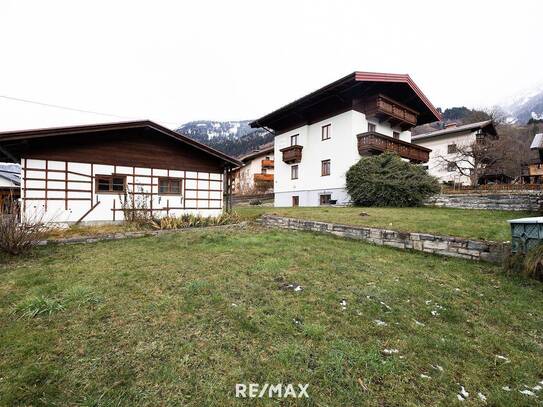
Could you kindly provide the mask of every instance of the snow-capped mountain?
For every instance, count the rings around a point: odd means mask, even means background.
[[[543,120],[543,84],[540,85],[528,90],[522,92],[511,98],[502,105],[502,109],[506,112],[508,116],[507,120],[512,123],[526,124],[530,119],[539,120]]]
[[[186,123],[180,126],[176,131],[193,139],[232,156],[241,156],[259,147],[260,145],[268,143],[273,140],[273,135],[262,129],[253,129],[249,126],[250,120],[234,121],[212,121],[200,120]]]

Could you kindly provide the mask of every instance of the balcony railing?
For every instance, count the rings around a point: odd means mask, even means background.
[[[373,96],[364,101],[364,106],[366,117],[371,118],[375,118],[381,121],[388,121],[393,126],[397,125],[406,130],[416,125],[417,123],[418,112],[384,95],[380,94]]]
[[[274,178],[274,174],[254,174],[254,181],[257,182],[273,182]]]
[[[301,161],[302,157],[302,152],[303,146],[298,145],[294,145],[282,149],[280,150],[283,154],[282,158],[285,163],[290,164],[297,163]]]
[[[274,168],[274,160],[269,160],[263,159],[261,162],[262,169],[263,168]]]
[[[376,155],[385,152],[393,152],[404,158],[416,163],[420,163],[427,162],[429,158],[429,154],[431,150],[417,145],[375,132],[368,132],[357,135],[358,141],[358,150],[360,155]]]

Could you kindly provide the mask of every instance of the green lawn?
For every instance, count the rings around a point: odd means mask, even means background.
[[[527,212],[476,210],[425,207],[409,208],[398,208],[320,207],[278,208],[266,206],[261,207],[239,206],[234,209],[246,218],[255,219],[264,213],[268,213],[297,218],[354,225],[387,228],[400,231],[420,232],[443,235],[498,241],[510,241],[510,228],[506,220],[530,216],[539,216],[535,213]],[[370,216],[360,216],[364,212]]]
[[[543,380],[543,284],[503,275],[496,266],[386,248],[325,235],[254,228],[246,230],[193,230],[165,236],[81,245],[43,247],[23,259],[1,258],[0,278],[0,405],[110,406],[169,405],[205,406],[250,405],[370,406],[479,405],[478,392],[483,393],[489,406],[534,405],[543,395],[532,397],[519,393]],[[235,383],[309,383],[309,400],[243,400],[234,398]],[[462,385],[469,393],[468,402],[460,403],[456,399]],[[284,289],[289,283],[302,285],[301,292]],[[384,349],[398,350],[388,356]]]

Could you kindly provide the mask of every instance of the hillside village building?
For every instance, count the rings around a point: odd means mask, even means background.
[[[273,192],[274,180],[274,147],[273,142],[260,146],[260,148],[240,158],[243,166],[235,170],[233,173],[234,178],[233,183],[233,193],[241,195],[260,194]]]
[[[345,175],[349,168],[359,160],[361,156],[377,154],[387,151],[395,152],[403,158],[415,163],[423,163],[428,161],[430,150],[411,143],[411,127],[440,120],[440,114],[408,75],[361,72],[354,72],[251,123],[254,128],[261,127],[275,132],[275,179],[274,184],[275,206],[315,206],[333,203],[347,204],[350,200],[345,184]]]
[[[155,216],[177,216],[188,213],[209,216],[219,215],[223,209],[223,191],[229,194],[231,186],[223,187],[233,168],[242,165],[239,161],[189,138],[150,121],[126,122],[18,131],[0,133],[0,161],[11,161],[21,163],[21,217],[31,217],[37,214],[46,221],[67,223],[90,222],[108,222],[123,221],[125,212],[133,210],[150,212]]]
[[[497,137],[497,132],[491,119],[486,121],[458,126],[454,123],[450,123],[443,129],[427,133],[416,135],[412,138],[413,143],[431,150],[427,167],[429,174],[435,176],[442,182],[448,182],[457,184],[470,185],[471,181],[469,176],[463,175],[458,172],[455,165],[448,162],[457,161],[461,158],[467,158],[458,156],[458,147],[469,147],[475,143],[482,142],[486,139]]]

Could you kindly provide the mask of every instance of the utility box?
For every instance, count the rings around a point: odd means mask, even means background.
[[[511,224],[512,242],[512,253],[526,253],[531,249],[540,244],[543,243],[543,217],[530,217],[528,218],[524,218],[511,220],[507,221]]]

